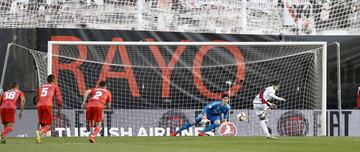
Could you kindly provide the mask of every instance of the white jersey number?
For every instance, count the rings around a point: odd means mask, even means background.
[[[5,99],[14,99],[16,94],[16,92],[14,91],[8,91],[10,92],[5,92]]]
[[[42,96],[47,96],[48,92],[48,89],[50,88],[42,88],[41,95]]]
[[[96,91],[95,93],[95,97],[94,95],[93,99],[97,99],[97,100],[102,96],[102,92],[100,91]]]

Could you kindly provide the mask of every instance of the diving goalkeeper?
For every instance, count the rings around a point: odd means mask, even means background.
[[[221,101],[215,101],[205,106],[203,110],[200,114],[196,116],[195,121],[187,123],[178,130],[176,132],[172,132],[169,136],[175,136],[182,131],[189,128],[194,125],[203,122],[207,120],[211,121],[211,125],[210,125],[198,133],[198,136],[203,136],[207,135],[205,133],[214,129],[219,126],[220,126],[221,122],[225,122],[230,110],[230,106],[228,103],[230,99],[228,94],[224,94]],[[221,119],[222,114],[223,114],[223,118]]]

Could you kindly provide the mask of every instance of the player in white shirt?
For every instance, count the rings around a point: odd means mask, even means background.
[[[261,90],[258,95],[257,95],[253,101],[253,104],[255,112],[259,117],[260,119],[260,125],[263,130],[265,133],[268,139],[274,139],[277,137],[272,136],[270,132],[271,132],[271,129],[267,127],[266,123],[267,119],[266,119],[268,114],[270,110],[275,109],[276,109],[276,105],[275,104],[270,102],[271,99],[275,99],[281,101],[287,101],[283,98],[279,97],[275,95],[275,92],[279,90],[280,86],[280,85],[279,81],[276,80],[271,83],[273,85]]]

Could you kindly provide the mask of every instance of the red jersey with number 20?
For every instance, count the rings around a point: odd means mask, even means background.
[[[16,109],[17,107],[17,102],[19,98],[23,98],[24,100],[24,96],[23,92],[17,89],[10,89],[12,90],[5,91],[0,97],[0,106],[1,104],[0,108],[5,108]]]
[[[43,86],[38,89],[38,93],[37,95],[38,99],[37,102],[37,106],[53,106],[53,100],[54,96],[56,96],[56,100],[59,108],[60,107],[62,106],[62,99],[59,87],[57,85],[53,84],[44,84]]]
[[[97,107],[104,108],[106,103],[109,102],[113,101],[112,100],[111,94],[109,90],[102,88],[92,88],[90,94],[90,98],[89,96],[87,107]]]

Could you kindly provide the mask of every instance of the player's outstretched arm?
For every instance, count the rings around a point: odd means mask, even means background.
[[[280,101],[285,101],[283,102],[287,101],[283,98],[277,96],[273,93],[268,94],[273,98]]]

